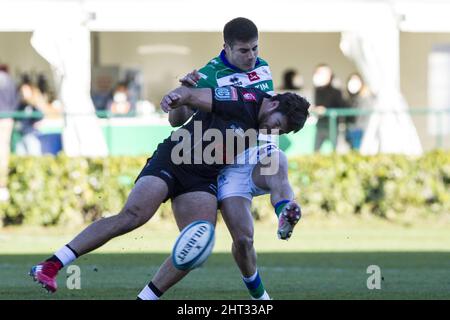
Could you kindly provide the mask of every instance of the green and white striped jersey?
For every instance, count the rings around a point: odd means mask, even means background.
[[[214,88],[231,85],[249,88],[256,88],[261,90],[270,95],[274,95],[272,75],[268,63],[264,60],[258,57],[254,68],[249,71],[244,71],[231,64],[227,59],[224,50],[222,50],[219,56],[213,59],[201,69],[199,71],[201,78],[197,84],[197,88]],[[278,137],[274,136],[259,134],[258,139],[262,148],[262,144],[270,142],[277,141]]]
[[[227,59],[224,51],[222,51],[219,56],[213,59],[207,64],[199,70],[201,77],[197,84],[197,88],[214,88],[232,85],[242,87],[259,89],[273,96],[274,94],[272,75],[269,66],[266,61],[260,58],[257,58],[255,68],[249,71],[243,71],[232,65]]]

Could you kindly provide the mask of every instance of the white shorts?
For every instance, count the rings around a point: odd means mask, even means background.
[[[245,162],[248,164],[240,164],[230,165],[224,168],[220,173],[218,177],[218,192],[217,196],[219,202],[229,197],[238,196],[243,197],[251,201],[253,197],[269,193],[269,190],[262,189],[255,185],[252,178],[252,172],[258,162],[265,157],[278,148],[276,144],[269,143],[263,146],[251,148],[247,150],[245,156],[250,160]]]

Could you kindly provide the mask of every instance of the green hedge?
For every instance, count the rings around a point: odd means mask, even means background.
[[[370,214],[389,219],[408,214],[450,214],[450,152],[435,151],[420,157],[409,157],[397,155],[379,155],[370,157],[357,154],[307,157],[290,161],[290,181],[295,187],[295,193],[309,212],[313,213],[341,215],[352,214],[366,215]]]
[[[290,180],[296,195],[302,205],[304,212],[317,215],[333,215],[342,216],[354,214],[365,215],[370,214],[389,219],[410,213],[425,214],[433,214],[450,213],[450,152],[435,151],[420,157],[409,157],[393,155],[382,155],[367,157],[356,154],[323,156],[317,155],[290,159]],[[138,173],[145,162],[145,158],[115,157],[100,159],[70,158],[61,155],[57,157],[19,157],[15,156],[11,157],[9,184],[11,198],[9,203],[0,203],[0,218],[4,225],[33,224],[31,225],[79,224],[91,221],[100,217],[117,213],[122,207]],[[254,202],[253,213],[257,219],[264,219],[274,213],[267,197],[259,197]],[[170,203],[166,203],[160,209],[159,215],[164,218],[171,215]]]

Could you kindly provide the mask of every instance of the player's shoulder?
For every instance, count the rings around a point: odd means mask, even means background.
[[[269,63],[264,59],[260,57],[258,57],[258,62],[259,62],[257,66],[257,67],[264,66],[269,66]]]
[[[216,57],[212,59],[201,68],[200,67],[199,72],[203,71],[206,72],[213,72],[219,70],[223,68],[223,63],[220,58],[221,57]]]
[[[216,77],[218,72],[223,68],[222,64],[219,57],[218,57],[211,59],[208,63],[198,70],[198,72],[201,78],[198,84],[199,87],[216,87],[217,85]]]

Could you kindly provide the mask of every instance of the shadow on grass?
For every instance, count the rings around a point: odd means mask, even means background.
[[[275,300],[288,299],[450,299],[450,252],[325,252],[315,253],[295,252],[293,253],[258,253],[258,263],[261,276],[268,292]],[[168,254],[141,253],[137,254],[94,254],[81,257],[74,264],[79,266],[81,271],[81,290],[69,290],[66,285],[69,275],[66,268],[61,271],[58,279],[59,291],[53,295],[47,295],[27,274],[31,266],[45,259],[45,255],[0,255],[0,299],[133,299],[157,271],[161,263],[167,258]],[[242,282],[240,274],[231,255],[227,253],[215,253],[208,260],[204,266],[194,271],[164,295],[164,299],[245,299],[249,297]],[[381,270],[381,290],[368,290],[367,285],[368,275],[367,268],[371,265],[378,265]]]

